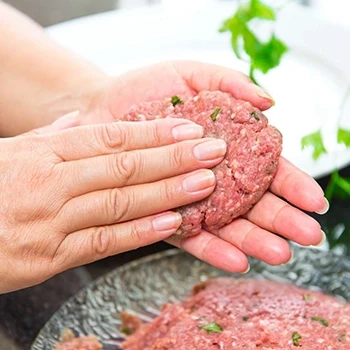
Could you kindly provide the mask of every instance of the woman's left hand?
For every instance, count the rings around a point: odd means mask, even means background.
[[[303,212],[304,211],[324,213],[329,207],[322,190],[314,179],[281,157],[277,174],[269,190],[257,204],[243,217],[239,218],[220,230],[217,235],[204,231],[195,237],[185,238],[173,235],[168,242],[219,268],[234,272],[247,271],[248,265],[247,254],[274,265],[285,263],[293,256],[286,240],[280,236],[306,246],[320,244],[325,238],[318,222]],[[133,104],[168,97],[177,94],[194,95],[203,90],[218,90],[231,93],[235,98],[247,100],[260,109],[265,110],[273,106],[273,100],[264,90],[252,83],[248,77],[241,73],[224,67],[203,63],[187,61],[177,61],[158,64],[131,72],[110,80],[95,98],[88,113],[81,116],[81,123],[111,122],[120,119]]]

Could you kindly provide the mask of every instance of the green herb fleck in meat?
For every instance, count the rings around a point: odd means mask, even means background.
[[[312,297],[310,295],[306,294],[303,295],[303,300],[306,301],[311,301],[312,299]]]
[[[342,342],[344,340],[345,336],[345,334],[339,334],[338,339],[339,342]]]
[[[253,111],[251,114],[251,116],[253,116],[255,120],[259,121],[260,119],[258,116],[256,111]]]
[[[215,110],[210,116],[214,123],[216,121],[217,117],[221,110],[220,106],[219,108],[218,106]]]
[[[299,342],[302,337],[300,335],[297,331],[295,331],[292,333],[292,337],[293,345],[295,346],[299,346]]]
[[[171,102],[174,107],[178,104],[183,104],[183,102],[179,97],[175,95],[176,96],[172,96],[171,98]]]
[[[247,316],[243,316],[242,319],[244,321],[248,321],[249,317]]]
[[[316,321],[320,323],[324,326],[326,327],[328,326],[328,322],[324,319],[320,317],[312,317],[311,320]]]
[[[121,330],[123,334],[124,333],[126,335],[131,335],[132,333],[132,329],[126,327]]]
[[[213,333],[219,333],[223,331],[222,327],[218,324],[215,322],[211,322],[203,326],[198,326],[198,328],[205,330],[208,334]]]

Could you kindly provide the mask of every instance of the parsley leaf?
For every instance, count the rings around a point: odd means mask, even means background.
[[[306,301],[311,301],[312,299],[312,297],[310,295],[306,294],[303,295],[303,300]]]
[[[350,197],[350,178],[346,178],[341,176],[337,170],[336,170],[332,172],[330,179],[325,191],[325,195],[328,200],[329,200],[334,196],[341,199],[346,199]]]
[[[265,74],[270,70],[279,65],[282,57],[288,50],[287,46],[272,33],[270,39],[266,42],[260,41],[249,26],[249,22],[254,19],[273,21],[276,21],[276,10],[266,5],[260,0],[250,0],[249,4],[244,4],[239,7],[233,16],[225,20],[219,30],[221,32],[231,32],[231,46],[236,56],[240,59],[242,59],[242,48],[249,57],[250,61],[250,77],[256,84],[256,80],[254,76],[255,71],[258,70]],[[243,47],[240,45],[243,40]]]
[[[347,147],[350,148],[350,130],[348,129],[339,128],[338,131],[337,139],[338,143],[343,144]]]
[[[292,337],[293,345],[295,346],[299,346],[299,341],[302,337],[300,335],[297,331],[295,331],[292,333]]]
[[[219,114],[221,110],[220,106],[219,108],[218,106],[210,116],[213,122],[215,122],[217,118],[217,117]]]
[[[324,326],[327,327],[329,325],[327,321],[324,319],[320,317],[312,317],[311,320],[316,321],[320,323]]]
[[[171,102],[174,107],[178,104],[183,104],[183,102],[179,97],[175,95],[176,96],[172,96],[171,98]]]
[[[132,333],[132,329],[127,327],[126,327],[121,330],[123,334],[124,333],[126,335],[131,335]]]
[[[205,330],[208,334],[213,333],[218,333],[223,331],[222,327],[215,322],[211,322],[203,326],[198,326],[198,328]]]
[[[327,153],[327,151],[324,145],[322,137],[321,132],[320,130],[317,131],[304,136],[301,141],[301,145],[302,149],[306,148],[307,147],[312,147],[313,149],[313,159],[317,160],[321,155]]]

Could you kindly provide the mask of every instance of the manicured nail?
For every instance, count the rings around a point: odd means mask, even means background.
[[[65,126],[76,118],[79,114],[80,113],[79,110],[78,110],[71,112],[62,116],[52,123],[52,125],[60,127],[63,126]]]
[[[250,264],[248,264],[248,266],[246,270],[240,273],[243,274],[247,274],[250,270]]]
[[[196,158],[201,161],[218,159],[224,156],[226,152],[226,143],[221,139],[215,139],[213,140],[209,140],[196,145],[193,151]]]
[[[173,213],[166,213],[161,215],[154,218],[152,222],[153,227],[156,231],[165,233],[171,231],[176,232],[182,221],[182,218],[180,214],[175,212]]]
[[[291,249],[291,254],[290,259],[284,264],[288,264],[292,262],[294,257],[294,253]]]
[[[211,187],[215,184],[215,177],[214,173],[210,170],[200,170],[188,176],[184,179],[182,185],[183,189],[187,191],[188,192],[196,192],[204,190]]]
[[[275,105],[275,102],[271,95],[269,94],[264,90],[260,87],[256,85],[255,86],[255,90],[258,96],[262,98],[266,99],[270,101],[272,105]]]
[[[319,244],[315,245],[317,247],[321,246],[325,243],[327,238],[325,233],[322,229],[321,231],[322,235],[322,238]]]
[[[201,138],[203,136],[204,132],[202,126],[196,124],[190,123],[186,124],[183,124],[176,126],[172,129],[172,134],[175,140],[178,141]]]
[[[323,215],[328,212],[328,211],[330,207],[330,205],[327,199],[328,198],[324,198],[324,208],[320,211],[318,211],[314,212],[320,215]]]

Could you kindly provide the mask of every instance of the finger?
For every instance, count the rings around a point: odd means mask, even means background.
[[[186,61],[178,61],[174,62],[174,66],[179,73],[185,80],[190,88],[192,88],[197,93],[203,90],[209,90],[213,91],[218,90],[230,93],[236,98],[245,100],[250,102],[255,106],[264,111],[274,105],[274,100],[268,93],[258,86],[253,83],[247,76],[240,72],[221,66],[206,63]]]
[[[180,214],[172,212],[167,212],[159,215],[144,218],[115,225],[96,227],[78,231],[67,235],[56,252],[55,258],[58,269],[61,271],[80,265],[89,263],[100,259],[144,246],[163,240],[176,232],[182,221]]]
[[[157,147],[174,143],[180,141],[201,138],[203,135],[203,128],[189,120],[170,118],[141,122],[119,122],[95,125],[90,125],[63,131],[52,137],[47,141],[56,154],[64,160],[68,161],[115,153],[140,149]]]
[[[283,239],[270,232],[265,230],[242,218],[238,218],[228,225],[220,229],[217,235],[222,239],[233,245],[246,254],[263,261],[271,265],[277,265],[288,262],[292,256],[289,244]]]
[[[224,241],[204,230],[192,237],[184,238],[179,235],[173,235],[166,240],[169,243],[188,252],[201,260],[205,261],[211,265],[223,270],[234,273],[235,272],[245,273],[249,268],[248,259],[244,253],[229,243]]]
[[[199,170],[191,173],[152,183],[126,187],[118,189],[117,188],[101,191],[89,193],[72,199],[64,205],[57,219],[62,229],[68,233],[88,227],[115,224],[113,223],[123,222],[161,212],[200,200],[211,194],[215,186],[215,176],[211,170]]]
[[[75,111],[67,114],[59,118],[51,124],[43,127],[38,128],[22,134],[20,135],[23,136],[37,135],[55,132],[59,131],[78,126],[80,125],[80,121],[77,118],[78,114],[79,116],[79,111]]]
[[[318,245],[323,240],[323,236],[320,225],[317,221],[308,215],[275,196],[275,195],[267,191],[259,201],[244,217],[256,225],[268,231],[277,233],[302,245]]]
[[[148,183],[190,172],[202,168],[211,168],[221,162],[226,151],[226,145],[224,141],[219,139],[210,139],[208,138],[191,141],[186,141],[158,148],[119,153],[119,154],[96,157],[72,162],[65,162],[60,164],[66,177],[67,189],[72,196],[77,196],[94,191],[117,187],[118,188],[137,184]]]
[[[270,187],[270,190],[277,195],[284,198],[294,205],[304,210],[321,214],[327,212],[329,205],[328,201],[325,199],[323,190],[311,176],[299,169],[283,157],[280,157],[276,175]]]

